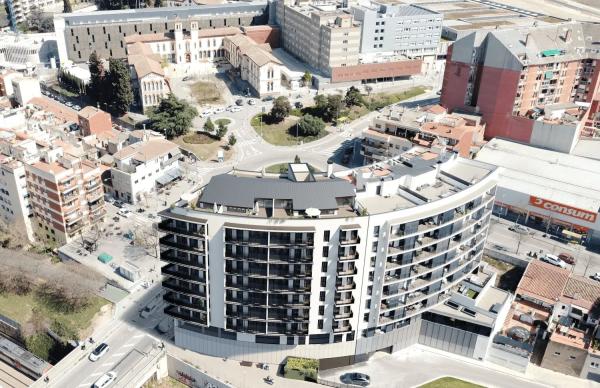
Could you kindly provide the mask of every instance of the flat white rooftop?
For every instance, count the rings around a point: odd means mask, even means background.
[[[528,194],[593,212],[598,212],[600,205],[600,160],[538,148],[524,144],[500,139],[493,139],[478,153],[476,160],[501,167],[499,186],[511,190]],[[497,199],[502,202],[502,197]]]

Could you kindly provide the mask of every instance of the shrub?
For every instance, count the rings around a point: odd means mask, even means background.
[[[312,381],[317,382],[317,374],[319,366],[319,360],[304,358],[288,357],[284,369],[284,376],[287,378]]]

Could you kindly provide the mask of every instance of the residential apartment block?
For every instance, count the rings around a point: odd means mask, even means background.
[[[414,144],[438,150],[445,150],[458,153],[462,157],[471,158],[480,148],[484,143],[483,136],[485,128],[479,116],[464,114],[449,114],[445,109],[438,105],[415,108],[408,108],[393,106],[384,109],[370,124],[368,128],[363,131],[361,153],[366,163],[374,163],[398,155],[411,148]]]
[[[167,140],[158,138],[150,139],[146,137],[142,141],[136,142],[123,148],[113,155],[114,163],[110,173],[111,177],[110,192],[117,199],[131,203],[136,203],[155,190],[156,185],[165,185],[181,176],[179,169],[179,160],[181,153],[177,145]]]
[[[298,2],[294,3],[282,0],[277,0],[276,5],[276,20],[282,31],[282,37],[283,47],[293,55],[300,58],[309,65],[327,75],[331,75],[332,69],[337,67],[358,65],[359,59],[361,28],[359,23],[355,22],[353,16],[349,13],[338,9],[335,3],[329,2]]]
[[[600,37],[600,27],[596,24],[571,22],[565,24],[517,29],[506,29],[470,34],[456,41],[449,50],[444,77],[441,100],[442,105],[452,111],[457,109],[475,111],[481,114],[486,125],[486,139],[498,136],[530,143],[534,138],[551,136],[553,126],[536,127],[536,119],[549,104],[581,103],[591,107],[586,124],[597,125],[600,71],[598,50],[595,43]]]
[[[196,22],[198,30],[204,30],[223,27],[232,27],[247,26],[267,23],[267,3],[262,1],[254,2],[235,2],[216,5],[205,5],[196,7],[151,8],[130,10],[105,11],[56,15],[54,20],[59,56],[62,64],[69,60],[79,63],[87,61],[92,51],[96,51],[99,56],[105,58],[111,57],[125,59],[127,55],[125,37],[133,35],[175,32],[175,24],[182,24],[182,30],[191,31],[191,24]]]
[[[437,53],[441,37],[443,15],[414,5],[380,3],[374,1],[360,3],[351,8],[354,18],[361,23],[361,41],[360,52],[364,54],[370,53],[375,54],[389,52],[404,55],[411,58],[420,58],[429,57],[434,59]]]
[[[175,318],[175,341],[178,346],[210,355],[257,362],[280,363],[288,356],[340,359],[384,349],[395,351],[418,341],[421,333],[437,318],[426,314],[453,298],[458,300],[466,288],[459,285],[480,271],[479,263],[488,229],[495,190],[496,170],[490,166],[448,154],[430,158],[427,150],[416,148],[385,162],[333,174],[313,175],[305,164],[290,164],[287,177],[238,171],[213,177],[196,198],[184,200],[162,212],[159,228],[165,235],[160,239],[163,281],[165,313]],[[459,346],[468,357],[476,354],[476,344],[489,339],[466,321]],[[487,305],[464,301],[475,309],[489,309]],[[453,327],[444,327],[444,333],[452,334]],[[500,304],[507,299],[505,295],[497,298]],[[481,287],[486,283],[473,280]]]
[[[533,259],[528,265],[515,291],[516,297],[503,328],[493,339],[493,345],[487,360],[523,372],[527,370],[536,342],[547,338],[547,346],[537,351],[541,366],[561,373],[600,382],[599,364],[600,356],[600,338],[598,338],[598,326],[600,314],[598,309],[600,286],[596,281],[580,276],[571,274],[569,270],[561,268]]]
[[[36,238],[61,245],[69,242],[87,227],[102,221],[106,212],[104,208],[104,192],[101,177],[101,170],[95,163],[67,153],[62,147],[53,147],[41,151],[39,161],[26,166],[27,186],[33,211],[36,217],[34,228]]]
[[[5,7],[8,13],[8,19],[15,31],[17,28],[17,23],[22,23],[27,20],[32,10],[37,9],[45,11],[57,11],[62,10],[62,2],[58,0],[4,0],[2,6]]]
[[[0,158],[0,220],[3,229],[10,230],[24,242],[33,241],[34,238],[31,220],[33,216],[32,207],[29,200],[29,195],[27,191],[25,167],[23,163],[10,156],[6,156],[5,149],[8,133],[3,131],[0,145],[3,149]]]

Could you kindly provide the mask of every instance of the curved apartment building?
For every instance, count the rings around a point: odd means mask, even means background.
[[[213,177],[194,199],[182,201],[161,213],[159,228],[165,235],[160,239],[164,295],[165,313],[175,318],[175,339],[178,346],[211,355],[258,362],[280,363],[289,355],[322,359],[365,355],[381,349],[393,351],[416,342],[420,315],[446,301],[458,288],[460,282],[478,270],[490,219],[496,187],[496,167],[471,160],[414,149],[386,162],[333,174],[313,175],[304,164],[291,164],[287,176],[269,176],[263,173],[234,172]]]

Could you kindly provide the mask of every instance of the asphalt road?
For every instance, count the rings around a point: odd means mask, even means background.
[[[593,274],[600,271],[600,254],[586,250],[584,246],[571,244],[565,244],[543,236],[542,232],[531,229],[532,234],[528,235],[524,235],[508,230],[512,223],[503,219],[499,220],[497,216],[493,216],[486,245],[489,248],[495,249],[494,245],[502,247],[501,251],[505,251],[510,254],[515,254],[523,258],[532,259],[526,255],[529,252],[538,252],[549,253],[557,255],[561,253],[568,253],[574,256],[576,260],[576,265],[567,267],[575,274],[587,277]]]

